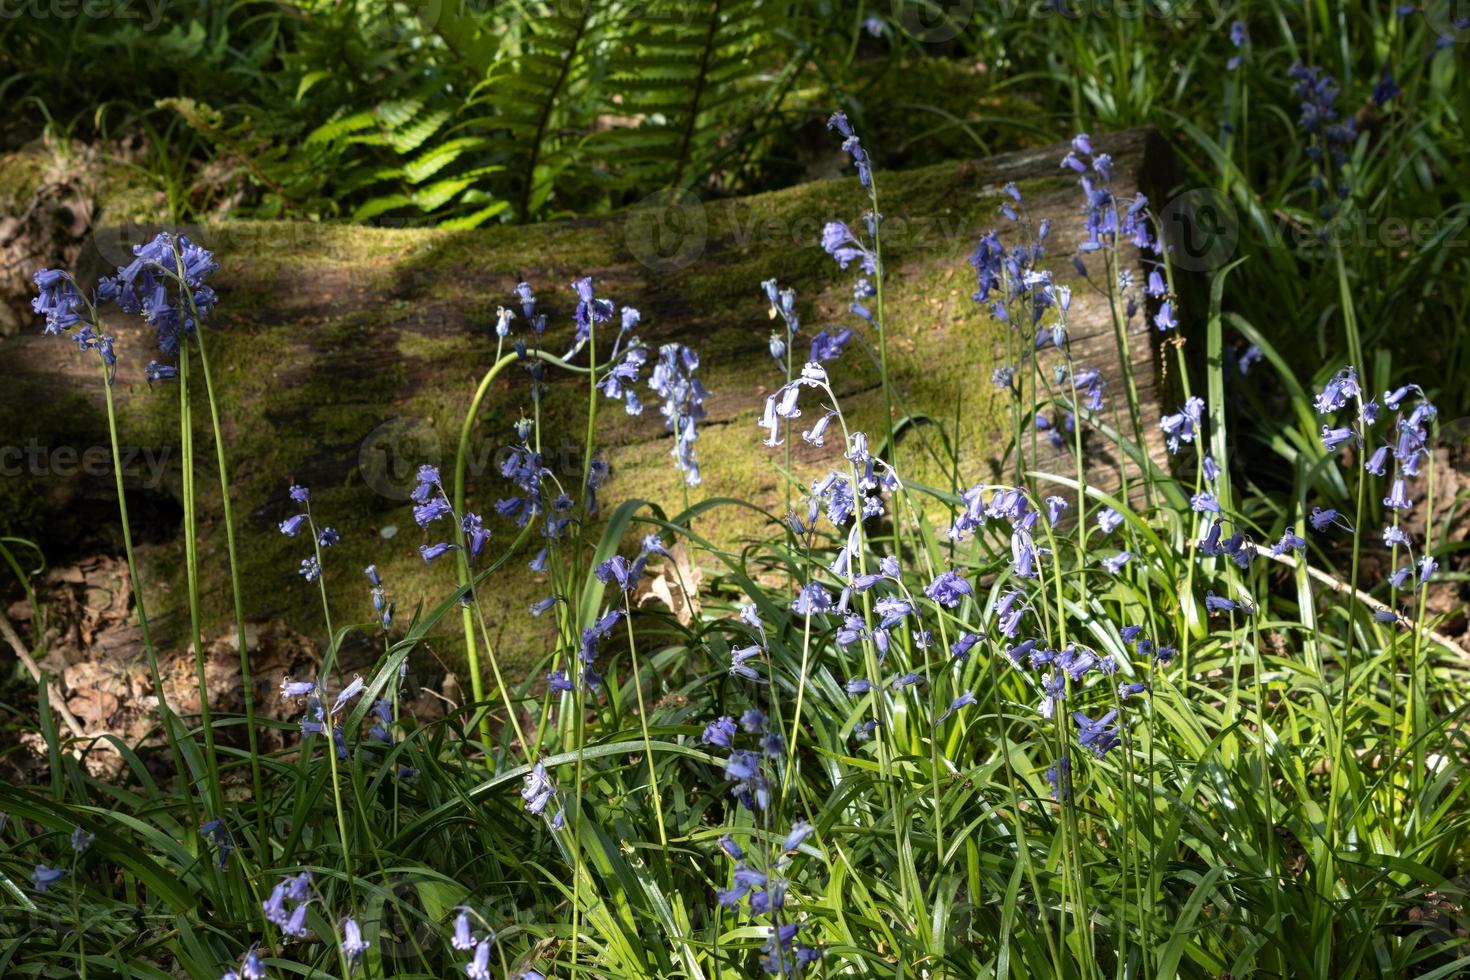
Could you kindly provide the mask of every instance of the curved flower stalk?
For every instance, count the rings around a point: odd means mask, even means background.
[[[529,342],[517,341],[515,352],[499,357],[482,378],[464,418],[456,456],[452,492],[445,500],[455,514],[463,514],[469,447],[483,401],[500,372],[515,362],[532,369],[532,391],[537,418],[517,432],[522,446],[516,452],[534,453],[528,441],[533,433],[539,444],[539,413],[542,365],[547,365],[588,377],[590,397],[584,463],[585,482],[580,495],[582,520],[563,519],[574,529],[573,555],[578,557],[584,520],[597,512],[596,494],[609,470],[596,454],[594,442],[597,395],[622,401],[628,414],[641,414],[643,406],[637,392],[648,359],[647,350],[632,332],[642,320],[638,310],[625,306],[618,315],[613,301],[596,295],[592,278],[584,277],[571,284],[578,301],[573,318],[576,332],[573,346],[560,358],[539,348],[548,321],[529,284],[522,282],[515,291],[525,317],[535,331]],[[647,383],[662,399],[661,413],[675,438],[674,457],[686,485],[697,485],[700,475],[693,447],[708,392],[694,375],[699,363],[697,353],[682,345],[665,345]],[[470,606],[462,614],[473,696],[479,701],[484,699],[474,622]],[[435,556],[457,549],[460,589],[472,590],[471,569],[466,557],[466,530],[461,530],[452,549],[446,545]],[[613,323],[616,315],[618,328],[609,355],[599,364],[596,359],[596,332],[599,325]],[[540,495],[528,491],[522,499],[531,510],[513,515],[496,506],[502,516],[514,516],[523,527],[536,513]],[[584,348],[589,352],[589,367],[570,364],[568,360]],[[502,341],[509,332],[510,317],[501,315],[496,330]],[[489,741],[488,719],[482,719],[481,734]],[[568,581],[565,595],[576,595],[575,581]],[[545,564],[544,551],[533,564]],[[485,644],[494,665],[494,653]]]

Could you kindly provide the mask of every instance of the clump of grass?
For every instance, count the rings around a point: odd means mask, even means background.
[[[871,355],[887,393],[878,174],[842,116],[833,119],[869,193],[870,214],[824,231],[824,247],[856,281],[852,337],[802,326],[799,296],[764,287],[781,325],[772,368],[784,375],[761,420],[774,466],[798,437],[830,454],[830,476],[790,490],[766,537],[734,549],[699,530],[716,508],[751,508],[699,483],[696,448],[703,393],[694,351],[640,345],[636,317],[578,281],[577,344],[564,356],[547,353],[531,287],[518,290],[519,334],[506,328],[480,391],[513,365],[531,372],[533,416],[516,424],[499,500],[468,500],[462,463],[479,410],[470,403],[455,474],[422,469],[413,502],[425,561],[444,565],[443,600],[405,617],[391,605],[392,583],[333,565],[333,539],[306,508],[282,530],[313,537],[303,568],[323,598],[325,659],[318,677],[288,679],[302,716],[256,720],[297,736],[273,755],[222,737],[241,718],[179,718],[160,703],[163,761],[121,744],[123,777],[99,781],[56,727],[41,684],[38,713],[54,767],[47,787],[0,787],[4,956],[21,975],[574,976],[1245,976],[1454,976],[1468,965],[1457,885],[1465,854],[1464,653],[1432,631],[1425,595],[1448,548],[1433,519],[1412,535],[1410,513],[1435,513],[1436,390],[1357,358],[1369,356],[1343,285],[1342,349],[1320,385],[1302,384],[1264,334],[1225,306],[1242,266],[1215,271],[1206,304],[1191,311],[1148,205],[1112,194],[1107,159],[1080,135],[1062,162],[1084,179],[1082,278],[1111,308],[1121,352],[1163,330],[1178,392],[1162,423],[1168,458],[1151,456],[1123,356],[1121,390],[1107,391],[1099,365],[1074,362],[1068,331],[1069,292],[1050,272],[1046,229],[1031,223],[1017,188],[974,257],[980,313],[1008,324],[1007,362],[997,373],[1015,447],[1002,484],[976,484],[981,465],[937,427],[853,432],[829,379]],[[598,413],[610,398],[631,410],[656,395],[689,496],[681,512],[599,501]],[[536,614],[555,617],[557,642],[528,677],[502,672],[480,598],[528,557],[550,583]],[[417,725],[398,710],[408,658],[437,624],[458,614],[470,652],[471,702],[438,724]],[[563,370],[586,382],[587,431],[578,486],[562,485],[539,462],[541,387]],[[186,243],[164,236],[157,268],[172,290],[147,312],[172,333],[181,389],[207,319]],[[1261,368],[1270,365],[1285,407],[1271,444],[1294,477],[1286,494],[1262,490],[1251,453],[1232,439],[1229,401],[1262,397]],[[99,358],[110,397],[111,355],[97,303],[64,276],[46,281],[52,322]],[[688,597],[676,551],[695,555],[705,574],[698,600],[669,610],[636,601],[650,575]],[[333,671],[344,637],[370,634],[383,655],[363,678]],[[899,440],[912,438],[950,485],[920,486],[893,464]],[[362,588],[365,623],[332,624],[327,589]],[[1124,465],[1116,493],[1093,484],[1087,462],[1100,446]],[[1189,358],[1173,320],[1183,310],[1204,320],[1204,359]],[[1118,276],[1120,250],[1139,248],[1155,274],[1142,284]],[[1384,539],[1393,570],[1369,581],[1362,558]],[[520,528],[508,541],[486,537],[490,509]],[[1043,443],[1071,468],[1042,470]],[[195,430],[182,398],[183,439]]]

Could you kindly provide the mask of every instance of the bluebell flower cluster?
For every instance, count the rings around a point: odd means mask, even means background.
[[[212,254],[185,236],[162,232],[149,242],[134,248],[134,261],[118,268],[115,276],[98,280],[98,298],[112,301],[124,313],[139,314],[154,328],[160,352],[170,358],[176,356],[185,337],[194,333],[200,323],[212,313],[217,303],[217,296],[206,280],[219,267]]]
[[[38,270],[33,277],[38,293],[32,302],[33,311],[46,318],[46,335],[68,334],[81,351],[96,351],[108,369],[108,384],[114,379],[117,365],[116,338],[104,332],[98,309],[109,303],[124,314],[139,314],[154,328],[159,349],[166,358],[177,356],[183,336],[193,334],[199,323],[209,316],[217,306],[217,296],[206,280],[219,267],[212,254],[184,236],[161,231],[152,241],[133,247],[134,260],[118,268],[115,275],[100,278],[88,299],[69,273],[54,269]],[[178,377],[177,367],[155,360],[146,365],[145,376],[150,384]]]
[[[470,909],[460,906],[453,924],[453,932],[450,944],[453,949],[463,952],[473,950],[471,958],[465,967],[466,976],[471,980],[490,980],[489,960],[496,937],[494,930],[487,930],[485,935],[477,938],[472,930],[470,919]]]
[[[380,625],[385,632],[391,627],[394,614],[394,603],[387,599],[387,595],[380,576],[375,565],[369,565],[363,570],[372,585],[371,597],[375,613],[379,618]]]
[[[769,316],[772,320],[780,316],[785,326],[785,331],[772,331],[769,342],[769,350],[773,359],[781,363],[787,354],[800,326],[800,318],[795,307],[796,295],[793,288],[780,289],[777,279],[773,278],[762,282],[762,288],[770,304]]]
[[[1227,59],[1226,65],[1227,71],[1235,71],[1243,64],[1245,57],[1249,54],[1250,46],[1248,31],[1243,21],[1236,19],[1229,26],[1229,39],[1237,53]]]
[[[709,394],[695,374],[699,366],[699,357],[691,348],[677,342],[660,346],[658,360],[653,367],[648,384],[661,398],[660,412],[664,416],[666,429],[674,435],[675,445],[672,451],[678,471],[682,473],[688,486],[698,486],[702,480],[693,445],[698,438],[697,425],[705,416],[704,403]]]
[[[993,229],[982,236],[969,260],[976,272],[977,287],[972,299],[986,307],[995,320],[1029,329],[1039,324],[1046,312],[1058,304],[1060,295],[1049,271],[1041,268],[1051,224],[1045,219],[1033,226],[1026,210],[1022,194],[1013,182],[1005,185],[1000,210],[1005,220],[1021,228],[1023,241],[1007,249]]]
[[[1307,151],[1314,161],[1322,161],[1324,150],[1339,168],[1347,162],[1347,147],[1357,138],[1357,122],[1351,114],[1340,119],[1337,104],[1341,91],[1335,79],[1320,68],[1297,61],[1288,70],[1288,76],[1291,80],[1293,96],[1299,100],[1300,113],[1296,124],[1315,139]],[[1346,196],[1346,184],[1340,191],[1341,196]]]
[[[264,965],[260,955],[258,946],[252,946],[247,952],[238,971],[232,969],[223,974],[221,980],[266,980],[267,976]]]
[[[199,832],[202,837],[216,848],[216,865],[222,869],[227,864],[229,857],[235,850],[233,838],[222,818],[214,818],[200,825]]]
[[[583,629],[576,656],[568,668],[554,670],[547,675],[549,687],[554,692],[570,692],[581,686],[586,690],[595,692],[601,689],[603,677],[593,666],[599,656],[601,642],[610,636],[613,628],[623,616],[623,610],[614,608],[606,612],[590,626]],[[609,577],[603,581],[617,580],[619,571],[631,590],[642,573],[642,560],[629,564],[622,558],[616,566],[606,562],[598,570]]]
[[[551,778],[543,762],[538,760],[524,778],[524,785],[520,792],[526,811],[534,815],[540,816],[545,814],[549,805],[554,801],[558,803],[550,819],[550,825],[555,830],[561,829],[565,822],[565,812],[559,801],[560,795],[555,783]]]
[[[872,188],[872,161],[861,145],[860,139],[855,133],[845,112],[838,110],[830,116],[827,124],[829,129],[835,129],[843,139],[842,150],[849,154],[858,172],[860,181],[865,188]]]
[[[1313,404],[1319,414],[1335,417],[1322,427],[1322,441],[1330,450],[1346,443],[1358,446],[1361,453],[1377,443],[1362,462],[1364,473],[1388,480],[1388,488],[1381,505],[1392,516],[1382,532],[1383,543],[1391,549],[1405,548],[1408,563],[1395,567],[1387,579],[1395,590],[1416,593],[1439,567],[1427,552],[1415,560],[1412,540],[1403,527],[1403,519],[1417,506],[1409,488],[1409,481],[1419,477],[1422,462],[1429,457],[1437,409],[1418,384],[1407,383],[1387,392],[1379,398],[1367,398],[1354,368],[1349,365],[1333,376],[1316,396]],[[1315,507],[1309,520],[1314,530],[1321,532],[1333,526],[1356,534],[1350,523],[1333,508]],[[1340,411],[1355,407],[1344,425],[1332,425]],[[1392,427],[1381,427],[1385,410],[1393,414]]]
[[[809,823],[795,822],[782,842],[779,850],[763,848],[758,860],[727,835],[719,840],[720,850],[735,861],[731,887],[717,891],[717,901],[722,908],[734,909],[744,902],[751,914],[771,920],[767,941],[762,948],[761,964],[767,973],[785,976],[799,975],[819,958],[819,951],[797,940],[804,923],[782,922],[788,888],[787,877],[794,859],[814,829]]]
[[[317,532],[311,518],[309,502],[310,494],[306,487],[294,484],[290,487],[289,494],[291,500],[304,506],[304,510],[280,522],[278,526],[281,533],[288,537],[297,537],[304,527],[312,529],[318,549],[328,549],[341,539],[334,527],[326,527]],[[321,567],[318,555],[314,553],[301,560],[299,572],[307,582],[314,582],[321,575]]]
[[[311,935],[306,923],[307,910],[312,898],[312,877],[310,871],[303,871],[298,874],[285,876],[274,886],[269,896],[261,903],[266,919],[280,928],[283,934],[293,939],[307,939]]]

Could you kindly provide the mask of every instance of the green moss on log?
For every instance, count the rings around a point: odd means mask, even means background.
[[[695,205],[678,216],[703,233],[649,257],[651,212],[470,232],[231,222],[199,231],[221,262],[219,312],[206,334],[231,457],[246,601],[253,619],[279,614],[299,628],[321,633],[317,593],[294,574],[310,545],[277,534],[275,524],[292,512],[284,492],[292,479],[312,486],[314,516],[343,534],[325,562],[335,623],[366,621],[371,613],[362,567],[375,562],[401,610],[436,602],[452,589],[450,562],[425,567],[416,548],[449,532],[420,532],[403,497],[418,462],[439,462],[448,473],[469,396],[495,355],[494,317],[519,280],[531,281],[553,325],[545,346],[558,352],[570,346],[571,280],[592,274],[602,295],[643,310],[639,333],[647,344],[682,341],[700,351],[701,375],[712,394],[697,448],[706,480],[690,497],[725,496],[756,501],[778,518],[786,497],[780,476],[785,450],[764,448],[755,423],[764,398],[784,377],[766,350],[772,322],[759,283],[773,277],[797,290],[804,327],[797,358],[825,322],[854,323],[847,311],[856,270],[840,271],[818,245],[822,224],[836,217],[857,224],[868,202],[855,180],[818,182],[756,197]],[[1076,212],[1076,187],[1040,153],[1035,161],[1003,157],[984,163],[946,163],[907,172],[882,173],[889,355],[901,413],[934,412],[957,441],[964,479],[989,478],[1000,460],[1009,426],[988,376],[1005,355],[1005,335],[972,301],[973,273],[965,263],[979,235],[994,226],[1002,182],[1020,179],[1033,214],[1059,216],[1052,243],[1058,274],[1068,278],[1075,235],[1059,226]],[[685,497],[651,391],[644,416],[628,418],[618,403],[601,401],[599,440],[614,470],[605,499],[648,498],[674,513]],[[29,377],[0,399],[0,420],[45,431],[48,439],[103,439],[94,373],[77,370],[73,351],[51,348],[88,400],[55,418],[43,390],[59,382],[45,362],[28,364]],[[150,331],[138,323],[115,323],[123,362],[118,384],[125,444],[177,446],[175,389],[142,384]],[[484,514],[509,491],[493,463],[515,420],[532,411],[525,371],[513,367],[494,385],[477,424],[469,505]],[[529,551],[487,589],[494,638],[503,661],[523,670],[546,654],[546,638],[525,608],[550,588],[524,567]],[[199,486],[205,495],[201,547],[211,632],[222,632],[229,617],[227,577],[201,384],[195,390]],[[567,488],[577,487],[587,396],[582,378],[553,376],[542,409],[548,464]],[[855,343],[832,371],[850,427],[876,433],[884,430],[877,364]],[[143,548],[155,607],[182,637],[180,548],[166,541]],[[699,532],[725,545],[768,531],[767,522],[747,509],[723,508],[700,518]],[[950,478],[909,439],[900,447],[899,464],[910,478],[943,485]],[[808,482],[839,456],[840,445],[820,449],[794,445],[796,478]],[[1126,133],[1112,149],[1123,184],[1142,168],[1145,139]],[[432,642],[452,657],[458,646],[455,618]],[[495,541],[510,542],[515,529],[496,524]],[[179,460],[162,492],[175,497]],[[390,464],[376,478],[363,459]]]

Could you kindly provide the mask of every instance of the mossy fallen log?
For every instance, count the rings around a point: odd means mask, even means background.
[[[448,563],[426,567],[416,552],[424,540],[405,499],[418,463],[450,464],[469,397],[496,353],[496,308],[513,305],[516,282],[531,282],[551,323],[545,347],[558,353],[570,345],[573,278],[591,274],[601,295],[643,311],[638,333],[649,346],[680,340],[700,352],[700,376],[711,393],[697,448],[705,479],[690,498],[728,497],[754,501],[778,516],[784,510],[783,449],[766,449],[754,420],[783,375],[767,350],[773,323],[759,283],[773,277],[796,289],[803,325],[856,324],[847,311],[855,272],[839,270],[818,244],[827,220],[859,221],[867,201],[855,179],[816,182],[753,197],[521,227],[460,232],[276,223],[222,223],[191,230],[218,258],[219,309],[207,332],[232,465],[247,605],[252,619],[280,616],[304,632],[320,632],[316,593],[294,574],[304,547],[274,529],[289,512],[288,481],[309,484],[318,521],[338,527],[343,541],[327,555],[327,574],[338,623],[370,619],[364,565],[375,562],[402,610],[447,595],[454,575]],[[1105,296],[1079,277],[1071,261],[1083,234],[1076,178],[1056,165],[1063,146],[881,174],[889,357],[901,414],[926,413],[948,429],[965,482],[999,477],[1012,424],[990,376],[1010,354],[1008,333],[976,305],[969,258],[980,235],[995,227],[1009,245],[1017,234],[996,213],[1004,184],[1018,183],[1033,221],[1050,219],[1049,268],[1075,292],[1070,317],[1074,358],[1109,377],[1110,420],[1127,418],[1112,314]],[[7,383],[1,390],[0,526],[58,548],[116,525],[100,384],[94,361],[34,327],[0,342]],[[182,582],[176,526],[180,468],[176,389],[145,384],[142,370],[154,352],[146,326],[114,317],[107,326],[118,335],[121,438],[153,608],[167,636],[180,640]],[[639,496],[679,511],[686,494],[669,454],[672,444],[648,392],[649,411],[633,418],[607,400],[600,405],[599,447],[614,471],[603,493],[608,502]],[[509,490],[494,464],[514,421],[532,410],[525,371],[506,371],[487,397],[471,450],[469,500],[482,513]],[[546,593],[546,583],[516,561],[490,589],[494,633],[504,660],[529,664],[545,649],[525,606]],[[578,486],[587,393],[581,378],[551,376],[542,408],[548,464],[563,484]],[[203,402],[195,407],[198,484],[205,495],[200,547],[215,633],[229,618],[223,545]],[[884,430],[878,371],[857,342],[830,368],[850,426],[876,433]],[[1165,169],[1161,140],[1137,129],[1094,140],[1113,157],[1116,193],[1130,197]],[[1129,346],[1146,432],[1155,430],[1157,353],[1143,309],[1132,320]],[[755,511],[725,507],[700,517],[698,531],[724,545],[766,530]],[[100,229],[89,252],[94,272],[118,263],[151,228]],[[948,485],[949,478],[909,440],[897,452],[901,468],[917,480]],[[810,482],[841,450],[796,444],[795,477]],[[1116,485],[1118,460],[1103,453],[1088,461],[1096,481]],[[1142,283],[1146,271],[1131,246],[1120,255],[1120,268]],[[1099,281],[1101,261],[1089,259],[1090,280]]]

